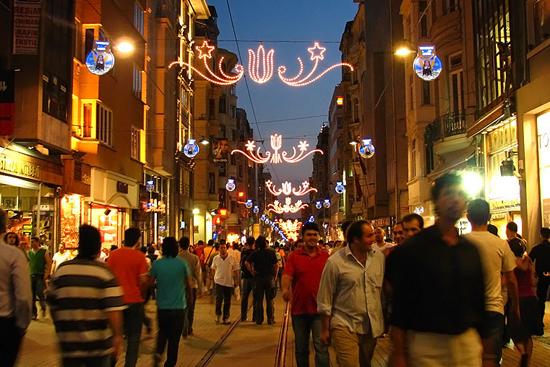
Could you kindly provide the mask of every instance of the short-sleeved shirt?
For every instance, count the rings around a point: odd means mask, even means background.
[[[117,278],[124,292],[124,302],[128,304],[139,303],[145,302],[141,293],[140,284],[140,276],[148,274],[148,266],[145,255],[141,251],[127,247],[123,247],[112,252],[108,258],[107,262]]]
[[[125,310],[122,288],[118,284],[116,277],[106,264],[99,261],[77,258],[66,262],[59,266],[50,283],[47,298],[52,314],[63,357],[68,358],[77,358],[107,356],[113,353],[112,340],[112,333],[107,312]]]
[[[235,260],[236,259],[228,254],[227,255],[224,260],[221,255],[214,256],[211,267],[214,272],[214,283],[222,286],[229,287],[234,287],[235,280],[233,275],[235,271],[239,271],[239,263]]]
[[[484,273],[485,287],[485,305],[486,311],[496,312],[504,315],[504,303],[501,288],[501,273],[513,271],[516,266],[515,257],[506,241],[486,231],[475,231],[465,235],[465,238],[472,242],[478,249],[480,255]]]
[[[64,262],[69,260],[71,257],[71,255],[69,251],[67,250],[62,253],[60,252],[56,252],[53,257],[52,260],[55,266],[55,269],[52,270],[56,271],[59,266],[60,265]]]
[[[326,251],[317,250],[315,256],[310,256],[302,249],[298,249],[289,255],[284,268],[284,273],[292,278],[292,315],[317,314],[317,295],[319,288],[320,281],[323,270],[329,256]]]
[[[263,250],[257,250],[249,256],[248,261],[253,265],[256,272],[256,276],[264,277],[269,276],[274,276],[273,269],[274,265],[277,264],[277,258],[275,252],[272,250],[267,249]]]
[[[190,271],[186,262],[181,258],[177,256],[173,258],[162,258],[153,262],[150,273],[151,277],[155,278],[157,282],[157,303],[158,309],[169,310],[182,310],[186,308],[186,288],[188,280],[190,276]]]
[[[546,240],[535,246],[531,251],[529,255],[531,259],[535,262],[535,268],[537,276],[542,278],[545,277],[544,273],[550,273],[550,241]]]

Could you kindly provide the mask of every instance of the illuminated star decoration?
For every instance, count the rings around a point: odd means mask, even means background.
[[[268,205],[268,211],[273,212],[277,214],[296,213],[303,209],[307,208],[308,204],[304,203],[300,200],[296,201],[293,205],[290,197],[285,197],[285,203],[281,204],[278,200],[275,200],[274,203]]]
[[[280,189],[277,189],[271,180],[267,180],[265,184],[268,190],[272,195],[277,196],[283,195],[288,196],[293,195],[298,197],[303,196],[311,192],[315,192],[319,191],[315,188],[311,187],[308,181],[304,181],[301,185],[297,187],[293,187],[291,183],[287,181],[283,182]]]
[[[307,151],[309,144],[305,141],[300,141],[298,145],[298,150],[293,146],[293,153],[290,157],[286,151],[279,153],[282,146],[282,136],[278,134],[271,135],[270,143],[274,153],[269,151],[262,155],[260,152],[260,147],[256,148],[256,147],[253,141],[248,141],[245,145],[246,151],[238,149],[234,149],[231,154],[239,153],[245,156],[252,161],[259,164],[263,164],[269,162],[275,164],[286,162],[287,163],[297,163],[301,161],[311,154],[318,153],[323,154],[323,151],[319,149],[315,149]]]
[[[220,58],[217,67],[219,74],[220,72],[221,77],[216,74],[211,68],[209,64],[210,59],[212,59],[212,53],[216,47],[209,45],[208,41],[205,40],[201,46],[195,46],[195,48],[199,53],[198,58],[203,61],[204,73],[195,67],[181,60],[170,63],[168,67],[170,68],[176,65],[187,67],[203,78],[215,84],[226,86],[236,84],[244,75],[244,68],[242,65],[238,64],[234,67],[235,75],[228,75],[223,69],[223,57]]]
[[[308,52],[311,54],[310,59],[313,63],[312,69],[310,71],[307,75],[302,77],[304,70],[303,61],[298,56],[297,60],[299,65],[299,72],[293,77],[287,78],[285,75],[287,71],[287,67],[283,65],[279,66],[278,71],[278,75],[280,79],[284,84],[295,87],[301,87],[306,86],[318,80],[333,69],[340,67],[347,67],[353,71],[353,66],[348,63],[338,63],[331,66],[315,76],[314,75],[319,65],[320,61],[324,60],[324,53],[327,49],[320,46],[318,42],[315,42],[313,47],[308,48]]]

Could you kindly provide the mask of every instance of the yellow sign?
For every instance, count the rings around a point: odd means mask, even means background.
[[[40,166],[31,161],[30,159],[24,155],[19,154],[6,150],[4,153],[0,154],[0,171],[15,175],[20,176],[36,179],[40,179]]]

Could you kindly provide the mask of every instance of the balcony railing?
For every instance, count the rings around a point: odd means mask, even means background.
[[[466,121],[464,111],[459,113],[454,113],[443,115],[427,126],[426,130],[426,134],[427,140],[435,141],[454,136],[461,134],[466,133]]]

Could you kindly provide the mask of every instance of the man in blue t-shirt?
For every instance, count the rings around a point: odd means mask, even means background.
[[[178,256],[178,245],[175,237],[168,237],[163,240],[162,247],[162,253],[163,257],[152,264],[150,275],[157,282],[157,311],[159,331],[157,338],[156,351],[154,357],[154,366],[158,366],[162,355],[168,343],[167,359],[164,366],[169,367],[175,366],[177,361],[179,341],[182,333],[184,322],[184,313],[187,303],[192,303],[192,283],[189,269],[185,261]]]

